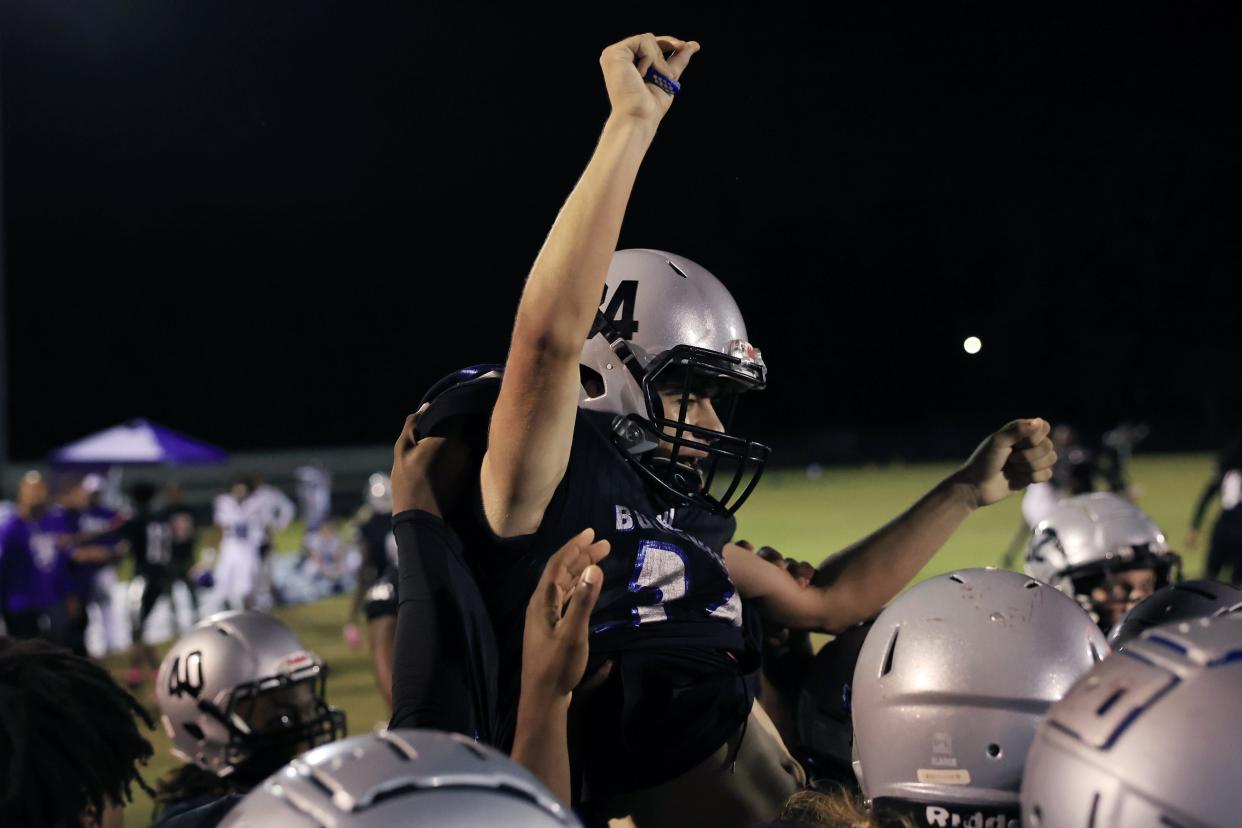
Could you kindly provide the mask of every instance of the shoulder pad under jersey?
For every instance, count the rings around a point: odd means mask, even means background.
[[[419,419],[417,434],[419,438],[435,435],[438,428],[453,418],[465,416],[476,416],[489,417],[495,403],[503,373],[503,366],[495,364],[480,364],[459,370],[439,380],[424,394],[419,404],[430,403],[430,407]]]

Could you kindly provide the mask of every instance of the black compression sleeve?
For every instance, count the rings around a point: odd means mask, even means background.
[[[389,726],[442,729],[474,737],[477,727],[473,710],[469,661],[470,649],[462,628],[460,613],[448,579],[449,557],[460,554],[460,542],[454,532],[439,518],[421,510],[401,512],[392,519],[398,549],[399,573],[397,624],[393,661],[393,715]]]

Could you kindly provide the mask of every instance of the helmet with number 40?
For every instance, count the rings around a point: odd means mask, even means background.
[[[173,754],[219,776],[244,776],[261,779],[304,749],[337,739],[345,730],[344,713],[327,705],[324,696],[327,667],[321,659],[306,648],[290,628],[274,617],[253,610],[222,612],[203,620],[174,644],[159,667],[155,690],[163,724],[171,740]]]

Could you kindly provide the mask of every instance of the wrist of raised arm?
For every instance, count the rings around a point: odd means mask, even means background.
[[[619,112],[612,112],[606,121],[601,136],[600,144],[614,140],[627,145],[632,144],[645,150],[653,139],[658,127],[658,121],[648,117],[642,117]]]

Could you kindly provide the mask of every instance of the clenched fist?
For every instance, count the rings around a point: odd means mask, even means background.
[[[673,80],[679,79],[692,57],[701,48],[696,41],[684,41],[674,37],[644,34],[631,37],[605,48],[599,58],[614,116],[634,118],[657,124],[671,105],[673,96],[643,79],[650,67]]]
[[[1012,421],[983,441],[963,466],[951,476],[952,482],[969,486],[971,505],[976,507],[990,505],[1035,482],[1044,482],[1050,480],[1057,455],[1049,438],[1050,426],[1044,419],[1035,418]]]

